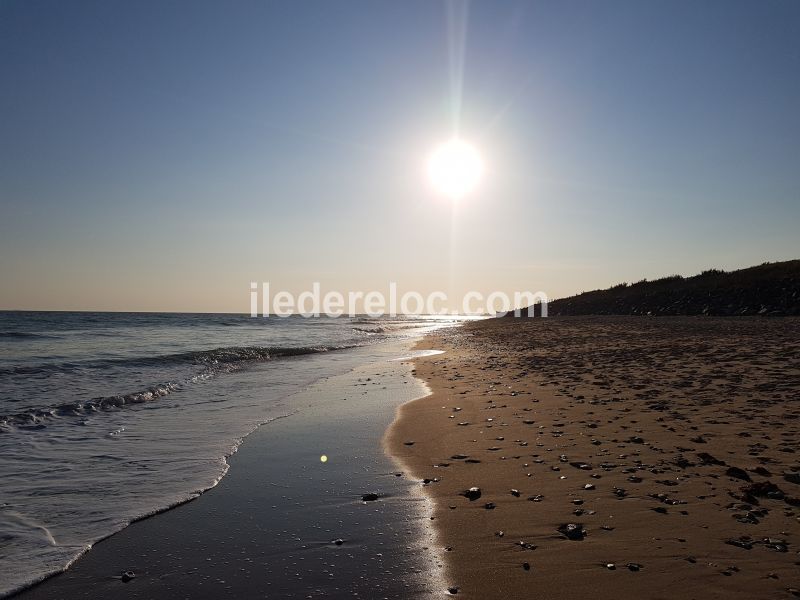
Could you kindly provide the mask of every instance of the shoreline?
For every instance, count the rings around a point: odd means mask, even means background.
[[[273,427],[260,426],[248,435],[231,456],[227,474],[216,485],[194,499],[136,521],[93,546],[66,570],[12,595],[27,600],[57,597],[70,600],[98,594],[126,598],[142,598],[180,594],[194,598],[247,597],[257,593],[303,598],[321,591],[335,595],[349,589],[369,595],[377,588],[379,574],[393,579],[380,587],[402,597],[427,598],[434,594],[436,563],[425,558],[431,546],[424,531],[427,513],[416,496],[418,482],[394,475],[393,466],[381,443],[383,433],[393,417],[395,407],[424,389],[415,384],[408,361],[393,362],[388,359],[408,355],[409,342],[394,341],[378,349],[368,347],[347,372],[328,377],[291,396],[292,404],[302,409]],[[377,502],[362,502],[361,495],[375,490],[381,496]],[[121,573],[131,570],[137,576],[126,584],[120,580]],[[328,456],[326,464],[319,461],[322,453]]]
[[[230,461],[233,456],[238,453],[240,447],[244,444],[248,437],[262,427],[284,418],[293,417],[293,413],[267,419],[259,424],[237,441],[231,452],[222,457],[225,467],[221,474],[207,487],[190,492],[188,497],[133,518],[119,529],[111,532],[97,539],[75,556],[61,569],[47,574],[36,580],[26,584],[5,594],[0,595],[0,600],[18,598],[41,585],[45,584],[51,579],[67,572],[98,545],[113,537],[122,533],[128,528],[140,522],[155,518],[163,514],[177,509],[200,498],[205,494],[218,486],[229,472],[231,466]]]
[[[439,480],[424,487],[435,506],[433,515],[439,548],[445,547],[447,583],[459,596],[479,598],[526,598],[534,588],[546,598],[710,598],[793,597],[799,588],[800,486],[791,474],[799,469],[796,440],[800,438],[800,409],[792,403],[800,392],[800,319],[567,317],[561,318],[487,321],[429,335],[416,347],[446,350],[444,354],[415,359],[415,374],[430,386],[432,394],[403,405],[385,437],[387,447],[418,477]],[[480,488],[481,497],[472,501],[461,494],[473,486]],[[771,485],[781,491],[768,497],[761,492]]]

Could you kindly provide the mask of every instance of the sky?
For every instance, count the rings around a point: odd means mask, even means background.
[[[800,1],[505,1],[441,2],[437,0],[162,2],[0,0],[0,309],[109,310],[248,312],[250,281],[269,281],[271,288],[297,293],[320,281],[325,291],[385,290],[393,280],[401,291],[446,291],[454,305],[466,291],[543,291],[553,299],[622,282],[716,268],[733,269],[800,256]],[[457,202],[435,193],[423,168],[433,146],[456,135],[476,145],[487,166],[477,190]]]

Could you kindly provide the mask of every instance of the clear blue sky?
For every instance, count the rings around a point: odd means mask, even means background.
[[[299,292],[317,281],[341,291],[383,289],[391,279],[405,289],[450,291],[543,290],[554,298],[622,281],[800,258],[800,1],[694,1],[476,2],[453,5],[450,14],[467,15],[463,56],[449,31],[446,4],[434,1],[149,2],[0,1],[0,308],[247,311],[251,279]],[[461,101],[461,133],[482,149],[488,170],[479,190],[456,206],[430,192],[422,168],[430,146],[450,136],[455,96]],[[451,75],[461,61],[464,82],[459,95]]]

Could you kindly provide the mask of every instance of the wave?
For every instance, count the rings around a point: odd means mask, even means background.
[[[256,362],[314,354],[353,347],[351,346],[279,347],[226,347],[209,350],[172,354],[149,358],[123,359],[104,363],[123,362],[127,365],[139,366],[145,364],[169,364],[184,363],[200,365],[204,367],[203,371],[181,381],[174,381],[151,386],[134,392],[95,398],[40,408],[27,409],[21,412],[0,416],[0,425],[14,426],[18,428],[33,429],[43,429],[51,418],[85,416],[102,411],[120,409],[127,406],[151,402],[184,388],[188,385],[208,379],[222,372],[231,372]],[[68,363],[71,368],[75,363]],[[15,370],[16,375],[22,371]]]
[[[369,328],[353,327],[353,331],[370,334],[375,334],[384,333],[386,330],[382,327]]]
[[[5,331],[0,333],[0,339],[6,338],[9,339],[52,339],[56,337],[51,335],[34,333],[30,332],[14,331]]]
[[[223,347],[207,350],[185,352],[147,357],[137,357],[88,361],[74,361],[58,363],[46,363],[35,365],[19,365],[0,369],[0,375],[43,375],[59,372],[72,372],[83,369],[100,369],[113,366],[132,367],[186,364],[210,367],[256,361],[262,361],[285,357],[297,356],[348,348],[353,346],[343,345],[339,346],[282,347],[251,346]]]

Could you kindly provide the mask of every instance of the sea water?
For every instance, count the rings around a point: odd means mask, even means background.
[[[245,436],[260,425],[303,410],[284,400],[315,381],[352,369],[365,346],[378,345],[457,323],[457,318],[426,317],[380,318],[253,318],[243,315],[189,314],[0,312],[0,597],[66,568],[93,544],[134,521],[193,498],[216,484],[227,470],[229,458]],[[253,387],[253,376],[264,384]]]

